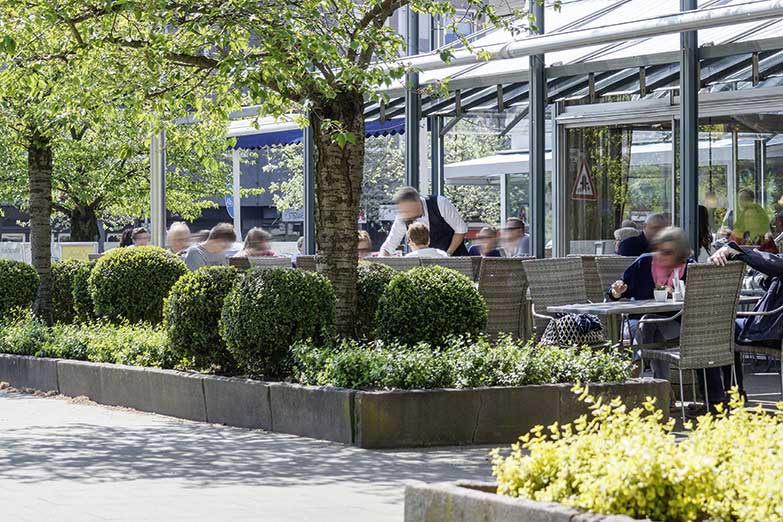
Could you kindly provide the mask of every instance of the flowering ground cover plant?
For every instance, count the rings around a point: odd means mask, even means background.
[[[719,521],[754,522],[783,520],[783,404],[778,405],[781,414],[771,416],[759,410],[745,410],[742,399],[735,394],[728,408],[715,415],[702,416],[684,441],[677,441],[673,433],[674,421],[662,422],[662,414],[650,400],[641,408],[627,410],[617,399],[609,403],[593,399],[584,388],[575,388],[583,400],[592,403],[592,413],[564,426],[537,427],[514,444],[507,458],[496,449],[493,455],[493,473],[497,480],[499,494],[560,503],[602,514],[621,514],[636,518],[670,522],[691,521]]]

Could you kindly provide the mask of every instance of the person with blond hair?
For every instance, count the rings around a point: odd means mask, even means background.
[[[435,258],[444,258],[449,257],[448,253],[440,249],[430,247],[430,242],[429,229],[422,223],[413,223],[408,228],[408,244],[411,251],[404,257]]]
[[[175,254],[178,254],[186,250],[191,244],[191,232],[188,225],[184,222],[173,222],[167,232],[167,244],[170,251]]]
[[[246,235],[243,247],[234,257],[236,258],[259,257],[277,257],[276,253],[270,249],[270,243],[273,236],[268,232],[258,227],[253,227]]]

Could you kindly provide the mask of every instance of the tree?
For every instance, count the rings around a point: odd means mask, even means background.
[[[441,0],[302,0],[295,2],[276,0],[235,0],[231,2],[206,2],[202,0],[65,0],[55,3],[28,4],[24,9],[73,32],[80,48],[103,48],[110,44],[133,51],[153,67],[165,62],[187,71],[202,70],[207,78],[226,78],[222,93],[229,91],[259,105],[263,114],[280,115],[295,112],[301,115],[300,122],[312,126],[315,142],[317,243],[325,261],[325,271],[333,285],[338,300],[337,319],[339,332],[351,335],[356,302],[356,223],[360,209],[365,140],[363,110],[366,96],[377,99],[374,90],[403,77],[407,69],[397,61],[405,42],[384,22],[399,9],[406,6],[416,12],[452,20],[451,28],[458,33],[454,6]],[[466,0],[469,16],[498,26],[511,26],[496,14],[494,8],[481,0]],[[449,59],[447,50],[441,58]]]
[[[52,208],[69,222],[71,241],[96,241],[98,236],[97,219],[110,220],[115,217],[145,218],[149,216],[149,137],[131,116],[120,109],[80,129],[69,128],[52,136],[53,161],[52,175],[53,201]],[[167,209],[187,220],[196,219],[203,209],[218,206],[214,199],[230,192],[230,164],[219,159],[226,155],[226,141],[223,135],[224,126],[221,122],[201,122],[173,127],[167,136],[169,171],[167,175]],[[25,151],[15,144],[0,142],[0,158],[13,158],[3,170],[3,183],[0,189],[0,199],[12,202],[25,209],[28,195],[24,162]],[[245,189],[244,194],[256,193],[257,189]]]

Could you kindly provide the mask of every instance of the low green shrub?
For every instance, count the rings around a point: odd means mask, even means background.
[[[224,371],[233,369],[236,364],[219,333],[219,320],[225,298],[232,288],[238,276],[238,271],[234,267],[216,266],[208,266],[183,276],[174,284],[169,295],[164,302],[164,323],[172,348],[177,355],[188,360],[197,368],[207,370],[216,367]]]
[[[163,301],[176,281],[187,272],[186,266],[176,255],[154,246],[129,248],[117,248],[109,252],[98,260],[89,277],[90,294],[93,301],[95,314],[115,322],[127,321],[131,323],[143,322],[158,323],[162,320]]]
[[[15,314],[4,323],[0,324],[0,352],[43,357],[83,360],[141,366],[172,368],[179,362],[169,346],[168,338],[163,328],[159,326],[116,324],[105,322],[78,324],[57,324],[49,328],[35,318],[28,309]]]
[[[242,368],[253,374],[269,377],[284,377],[289,373],[291,361],[291,345],[310,338],[317,344],[329,343],[335,334],[335,295],[329,281],[320,274],[284,268],[271,269],[252,269],[245,273],[225,299],[220,322],[220,333],[228,349]]]
[[[783,475],[783,407],[778,415],[746,410],[740,398],[735,394],[729,410],[700,418],[696,427],[685,440],[678,441],[673,434],[674,422],[662,423],[662,414],[652,403],[629,411],[617,399],[608,404],[596,401],[583,390],[576,390],[583,393],[582,398],[593,403],[591,414],[565,426],[536,427],[513,446],[506,458],[496,450],[493,457],[493,473],[498,481],[498,494],[563,504],[597,513],[626,515],[635,518],[677,522],[706,520],[748,522],[783,520],[783,513],[779,500]]]
[[[436,346],[449,337],[463,335],[473,336],[481,334],[486,324],[487,308],[482,297],[470,279],[454,270],[439,266],[429,266],[396,273],[387,286],[379,302],[377,314],[377,333],[379,338],[388,341],[398,341],[404,344],[413,345],[419,342],[424,342]]]
[[[29,306],[23,309],[18,308],[9,312],[0,323],[0,352],[21,355],[35,356],[43,352],[49,339],[49,329],[41,322],[33,316]]]
[[[0,259],[0,318],[4,317],[17,308],[30,308],[34,302],[40,281],[37,273],[31,265],[22,262]]]
[[[624,354],[612,351],[595,351],[585,348],[563,348],[525,344],[506,337],[494,344],[483,338],[475,339],[456,338],[448,340],[439,350],[423,342],[411,347],[395,342],[388,343],[381,341],[366,343],[345,340],[337,347],[318,348],[309,343],[300,343],[294,348],[295,360],[294,377],[303,384],[335,386],[358,389],[427,389],[444,387],[461,388],[579,382],[621,382],[630,377],[630,367]]]
[[[89,270],[89,262],[72,259],[54,263],[52,266],[52,295],[53,317],[54,321],[60,323],[69,323],[73,322],[76,316],[74,304],[74,279],[77,273]]]
[[[83,263],[77,266],[72,276],[72,297],[74,312],[74,320],[80,322],[88,322],[96,319],[92,297],[90,293],[89,282],[89,278],[92,270],[98,261],[90,261],[87,263]]]
[[[357,299],[356,332],[358,338],[370,338],[374,335],[376,314],[379,301],[386,287],[396,273],[391,267],[379,263],[365,262],[360,262],[357,271]]]

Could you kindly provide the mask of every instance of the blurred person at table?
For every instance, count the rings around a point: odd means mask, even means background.
[[[402,187],[395,195],[393,199],[397,211],[397,215],[386,240],[381,247],[379,255],[384,256],[392,255],[405,237],[409,226],[414,223],[423,223],[429,231],[431,246],[456,256],[467,256],[468,252],[464,244],[464,237],[468,230],[468,227],[451,201],[442,196],[432,196],[422,197],[414,187]]]
[[[445,258],[449,257],[448,253],[440,249],[430,247],[430,237],[428,228],[422,223],[413,223],[408,228],[408,244],[411,251],[404,257],[435,258]]]
[[[169,250],[174,254],[178,254],[186,250],[191,244],[191,232],[187,224],[183,222],[176,222],[172,224],[167,232],[167,242]]]
[[[626,239],[638,236],[642,233],[635,227],[630,227],[624,226],[620,228],[615,230],[613,234],[615,241],[615,253],[618,253],[620,244]],[[627,224],[623,221],[623,225]]]
[[[133,240],[132,236],[133,232],[133,229],[127,229],[122,232],[120,241],[118,247],[123,248],[129,247],[133,245]]]
[[[278,257],[271,249],[270,244],[272,237],[270,233],[258,227],[253,227],[247,234],[242,249],[232,257],[238,258],[257,257]]]
[[[742,261],[757,273],[767,277],[760,280],[765,293],[752,312],[768,313],[783,307],[783,256],[752,249],[743,249],[734,241],[716,251],[710,259],[710,263],[722,266],[731,260]],[[759,345],[779,349],[783,338],[783,312],[773,314],[752,316],[738,319],[735,333],[736,341],[744,344]],[[739,354],[735,354],[735,365],[738,387],[743,394],[744,387],[741,360]],[[730,367],[725,367],[722,375],[724,388],[728,388],[731,381]],[[718,377],[713,376],[715,386],[719,385]],[[711,377],[708,373],[708,386]]]
[[[613,300],[626,299],[653,300],[655,287],[665,287],[670,295],[674,292],[675,278],[685,281],[688,263],[691,255],[691,248],[687,238],[682,230],[676,227],[667,227],[658,232],[649,244],[655,252],[642,254],[609,289],[608,297]],[[644,345],[673,340],[679,337],[680,325],[679,320],[675,320],[638,325],[641,319],[657,319],[669,316],[649,314],[644,316],[634,315],[629,317],[629,325],[632,343]],[[655,377],[665,379],[669,379],[669,364],[659,361],[651,361]],[[640,354],[634,353],[634,360],[638,360]]]
[[[738,195],[738,208],[734,225],[734,238],[742,238],[743,244],[752,244],[756,245],[760,244],[766,233],[770,231],[769,217],[764,209],[755,202],[755,196],[753,191],[749,189],[742,189]]]
[[[502,253],[498,246],[498,230],[494,227],[483,227],[479,232],[474,243],[468,251],[470,256],[497,257],[502,257]]]
[[[698,255],[695,256],[699,262],[706,262],[713,252],[713,235],[710,230],[709,223],[709,211],[704,205],[698,205],[698,224],[699,234],[698,238],[699,246]]]
[[[669,222],[664,214],[652,214],[647,217],[641,234],[629,237],[620,242],[617,248],[618,255],[622,256],[637,257],[643,254],[651,252],[651,240],[656,236],[658,232],[665,228]]]
[[[524,257],[530,255],[530,238],[526,231],[526,223],[520,218],[516,217],[512,217],[507,219],[501,233],[502,244],[506,257]]]
[[[127,247],[131,248],[133,247],[148,246],[150,243],[150,233],[145,227],[137,227],[124,233],[120,245],[122,247]],[[130,240],[130,244],[128,244],[128,240]]]
[[[364,230],[358,231],[357,251],[358,259],[361,260],[366,257],[373,256],[373,245],[372,240],[368,232]]]
[[[206,240],[193,245],[186,250],[184,261],[189,270],[194,271],[204,266],[219,265],[227,265],[227,256],[230,252],[236,239],[236,236],[233,225],[228,223],[220,223],[211,229]]]

